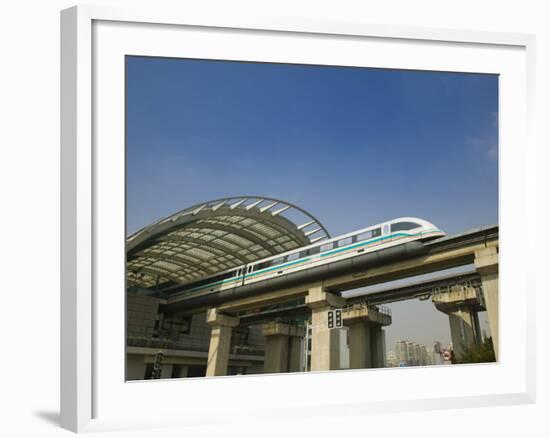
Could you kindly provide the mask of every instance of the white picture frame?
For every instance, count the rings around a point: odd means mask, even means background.
[[[534,402],[534,311],[526,302],[535,292],[529,275],[532,240],[521,240],[511,232],[520,223],[534,223],[534,145],[531,128],[534,100],[534,37],[530,35],[331,22],[236,16],[201,16],[190,11],[134,10],[80,5],[61,12],[61,120],[62,174],[61,221],[62,249],[61,297],[61,426],[75,432],[135,428],[182,426],[209,422],[215,412],[218,423],[249,415],[271,421],[294,414],[297,407],[304,416],[316,416],[525,403]],[[514,304],[517,314],[512,334],[507,317],[514,311],[511,301],[501,300],[502,360],[490,370],[482,364],[449,369],[457,383],[474,373],[480,376],[479,392],[448,383],[448,387],[424,388],[420,385],[432,378],[449,378],[438,368],[317,373],[270,376],[127,383],[120,379],[119,351],[123,356],[123,315],[118,304],[105,309],[105,284],[123,285],[124,265],[120,252],[125,237],[120,226],[120,189],[107,193],[106,187],[118,187],[125,182],[121,145],[120,107],[124,82],[120,75],[121,53],[180,57],[177,38],[196,38],[194,46],[186,47],[190,56],[209,58],[313,62],[323,63],[322,56],[336,56],[336,50],[349,44],[350,51],[343,50],[336,63],[350,63],[358,44],[364,44],[376,60],[352,65],[397,68],[463,70],[501,74],[501,146],[500,217],[502,237],[501,280],[503,290],[520,291]],[[373,395],[342,389],[359,376],[365,380],[376,371],[378,381],[390,376],[397,384],[415,380],[407,390],[390,393],[385,399],[373,386]],[[167,405],[152,407],[148,416],[126,403],[140,394],[158,400],[165,396]],[[195,394],[193,406],[181,405],[168,409],[171,398],[185,384],[186,392]],[[262,402],[246,408],[231,406],[231,398],[254,392]],[[288,41],[301,38],[313,58],[304,60],[299,51],[291,52]],[[289,388],[298,386],[302,390],[299,402],[280,404]],[[219,45],[219,32],[231,32],[231,49]],[[97,143],[112,145],[113,156],[97,152]],[[115,209],[117,218],[106,225],[105,210]],[[110,112],[104,111],[105,100],[98,90],[108,91]],[[269,56],[253,42],[259,39],[270,47]],[[323,40],[323,53],[315,51],[317,40]],[[518,249],[523,247],[525,256],[519,261]],[[389,54],[375,47],[383,43]],[[524,145],[520,152],[513,146]],[[513,355],[511,345],[518,345]],[[514,272],[505,268],[514,265]]]

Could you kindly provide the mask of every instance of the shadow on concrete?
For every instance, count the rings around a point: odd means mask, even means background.
[[[56,426],[60,426],[60,413],[57,411],[37,411],[33,413],[39,418],[46,422]]]

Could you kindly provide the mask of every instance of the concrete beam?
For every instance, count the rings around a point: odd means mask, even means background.
[[[346,304],[346,300],[341,297],[328,292],[321,286],[317,286],[309,289],[308,294],[306,297],[306,305],[312,309],[325,308],[331,308],[344,307]]]
[[[267,337],[270,336],[282,335],[298,337],[303,337],[305,334],[305,328],[301,326],[294,325],[277,322],[271,322],[263,325],[262,328],[262,334]]]
[[[253,309],[260,307],[269,306],[274,304],[278,304],[305,297],[308,293],[310,289],[316,287],[319,282],[292,287],[287,289],[270,292],[236,300],[222,304],[218,307],[220,311],[229,312],[234,312]]]
[[[225,314],[221,313],[218,309],[212,308],[207,310],[206,317],[206,321],[208,325],[215,326],[221,326],[234,327],[238,325],[239,321],[238,317]]]
[[[478,243],[448,250],[431,253],[399,262],[391,263],[380,266],[375,266],[365,271],[328,279],[323,282],[327,290],[340,290],[356,288],[428,273],[472,263],[474,260],[476,251],[482,250],[487,247],[493,248],[498,245],[498,240],[482,243]]]
[[[211,337],[208,355],[206,376],[220,376],[227,375],[227,369],[229,358],[232,328],[238,325],[239,321],[238,317],[221,314],[215,309],[208,309],[206,319],[207,323],[212,326]]]
[[[383,312],[376,306],[369,306],[362,304],[354,304],[353,306],[349,306],[343,310],[343,315],[342,315],[344,324],[350,326],[354,324],[355,322],[364,321],[385,326],[392,324],[392,318],[390,314]]]
[[[476,252],[474,263],[481,277],[483,294],[489,322],[495,355],[498,362],[499,356],[499,295],[498,276],[499,270],[498,247],[482,248]]]
[[[447,313],[454,311],[459,307],[469,306],[470,307],[475,307],[481,310],[481,303],[479,294],[477,288],[459,285],[454,285],[432,294],[432,301],[438,310]]]

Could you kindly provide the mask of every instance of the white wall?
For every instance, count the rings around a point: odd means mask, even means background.
[[[0,428],[3,436],[38,436],[45,437],[70,434],[57,428],[58,415],[59,359],[59,195],[59,10],[72,5],[72,1],[52,0],[3,1],[0,11],[1,52],[0,65],[1,150],[0,165],[0,229],[3,234],[0,247],[0,263],[2,301],[1,314],[2,352],[0,398],[2,405]],[[540,144],[550,145],[547,126],[550,68],[550,29],[544,1],[463,0],[459,2],[445,2],[438,0],[356,1],[285,0],[249,1],[198,1],[204,10],[240,10],[261,15],[295,16],[321,19],[430,26],[535,33],[538,38],[538,124]],[[416,430],[427,436],[462,437],[465,424],[477,436],[541,436],[545,433],[528,433],[536,427],[547,429],[544,413],[550,411],[548,373],[538,375],[539,401],[538,405],[452,411],[422,412],[364,417],[305,419],[292,425],[292,436],[304,436],[313,432],[318,436],[355,436],[369,422],[369,434],[383,436],[404,435]],[[192,436],[257,436],[258,427],[243,427],[237,422],[234,427],[211,425],[191,432]],[[548,333],[549,324],[543,313],[550,305],[540,282],[537,307],[539,331]],[[550,363],[546,336],[539,335],[538,342],[539,369]],[[262,436],[281,436],[288,433],[288,425],[283,422],[262,430]],[[539,176],[548,168],[548,146],[539,159]],[[128,0],[96,3],[133,5],[154,3]],[[181,5],[189,2],[181,1],[155,1],[156,5]],[[547,233],[541,236],[541,246],[550,244]],[[135,436],[125,432],[116,432],[108,437]],[[166,435],[181,436],[182,431],[168,431]],[[146,431],[136,433],[141,436],[154,435]],[[542,256],[538,272],[544,272]]]

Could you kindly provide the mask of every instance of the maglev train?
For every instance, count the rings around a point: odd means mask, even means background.
[[[424,241],[445,236],[445,233],[426,220],[412,217],[403,217],[386,222],[323,241],[299,248],[221,272],[194,282],[189,283],[178,289],[183,292],[195,292],[199,294],[220,291],[267,280],[284,274],[288,274],[381,250],[391,247],[405,244],[411,241]]]

